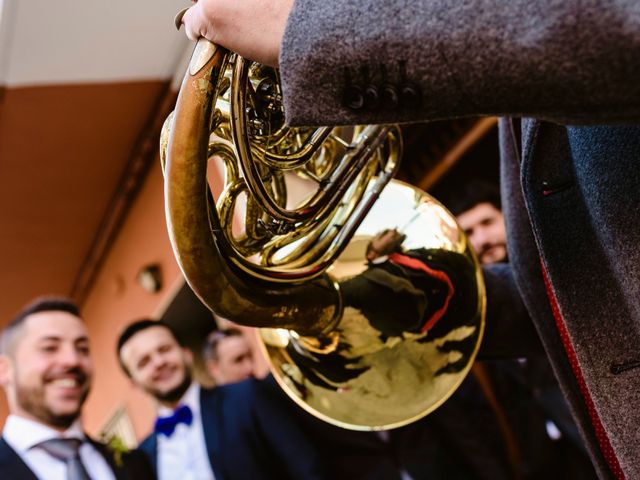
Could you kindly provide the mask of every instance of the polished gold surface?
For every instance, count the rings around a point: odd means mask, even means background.
[[[165,201],[168,229],[177,260],[190,286],[205,304],[220,315],[246,325],[295,328],[306,334],[321,332],[330,328],[341,315],[341,299],[333,281],[324,273],[344,247],[380,191],[396,171],[401,146],[398,128],[391,126],[310,129],[285,127],[279,84],[274,70],[244,60],[200,38],[183,82],[173,116],[168,118],[161,139],[161,157],[165,170]],[[208,162],[223,162],[225,169],[225,186],[215,205],[207,181]],[[274,163],[281,163],[283,168],[273,168]],[[243,225],[233,221],[243,217]]]
[[[161,140],[161,158],[165,173],[165,203],[168,229],[176,258],[191,288],[214,313],[244,325],[268,327],[261,332],[274,367],[274,375],[290,396],[311,413],[345,428],[380,429],[403,425],[432,411],[454,391],[470,368],[482,335],[484,318],[484,289],[479,267],[454,219],[435,200],[407,185],[396,183],[385,189],[397,168],[402,146],[399,130],[394,126],[364,126],[314,129],[286,127],[277,71],[240,58],[200,38],[181,88],[175,111],[166,121]],[[400,250],[369,265],[365,260],[366,243],[380,230],[395,229],[407,236]],[[224,187],[215,202],[208,181],[208,164],[215,162],[224,167]]]
[[[361,292],[369,306],[362,309],[349,305],[349,294],[343,290],[344,313],[340,322],[325,343],[327,347],[324,351],[307,344],[303,338],[291,330],[260,329],[265,352],[277,381],[300,406],[321,419],[345,428],[365,430],[394,428],[415,421],[437,408],[454,392],[469,371],[480,344],[484,327],[485,295],[481,274],[475,257],[453,217],[433,198],[408,185],[395,182],[388,185],[350,243],[329,273],[344,286],[365,283]],[[456,292],[448,308],[455,313],[463,311],[471,315],[445,314],[426,334],[396,325],[401,319],[393,317],[394,302],[408,301],[398,290],[368,289],[365,281],[358,280],[370,269],[365,258],[366,245],[378,232],[394,227],[407,236],[402,245],[405,253],[421,252],[428,263],[430,255],[435,263],[447,263]],[[386,309],[390,312],[389,325],[374,325],[366,316],[374,309]]]

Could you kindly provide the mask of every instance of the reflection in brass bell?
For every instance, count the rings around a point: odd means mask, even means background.
[[[275,378],[292,399],[310,413],[332,424],[356,430],[389,429],[407,424],[432,412],[454,392],[469,371],[480,344],[484,328],[485,294],[480,269],[464,235],[449,212],[430,196],[410,186],[394,181],[387,187],[347,247],[328,273],[339,283],[343,304],[343,315],[337,327],[323,336],[307,338],[285,329],[261,329],[260,335]],[[386,229],[388,237],[404,238],[400,247],[389,255],[381,255],[368,264],[366,247]]]

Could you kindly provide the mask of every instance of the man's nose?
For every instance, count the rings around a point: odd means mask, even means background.
[[[153,367],[155,368],[159,366],[163,363],[162,361],[162,357],[158,354],[155,354],[151,355],[150,361]]]
[[[247,358],[242,362],[243,368],[244,370],[248,372],[252,372],[254,367],[254,365],[252,359],[248,358]]]
[[[151,356],[151,362],[154,368],[159,368],[165,365],[166,361],[165,355],[161,353],[156,353]]]
[[[84,356],[74,345],[65,345],[60,348],[58,355],[58,362],[66,366],[75,366],[79,365],[81,361]]]
[[[490,235],[488,235],[487,229],[483,228],[478,228],[474,233],[474,240],[471,240],[473,244],[478,246],[478,248],[486,245],[490,243]]]

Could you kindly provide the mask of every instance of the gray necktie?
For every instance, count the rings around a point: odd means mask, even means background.
[[[88,474],[81,461],[79,454],[79,450],[82,440],[70,438],[68,439],[59,438],[45,441],[36,445],[36,447],[41,448],[53,457],[65,463],[67,468],[67,480],[92,480]]]

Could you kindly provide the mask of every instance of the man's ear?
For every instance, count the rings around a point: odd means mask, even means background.
[[[212,359],[207,359],[205,363],[206,370],[210,377],[217,383],[218,383],[219,379],[219,367],[218,362]]]
[[[193,366],[194,363],[193,352],[189,349],[185,347],[183,347],[183,352],[186,360],[189,364],[189,365]]]
[[[0,385],[5,387],[11,382],[13,374],[13,362],[9,356],[2,354],[0,357]]]

